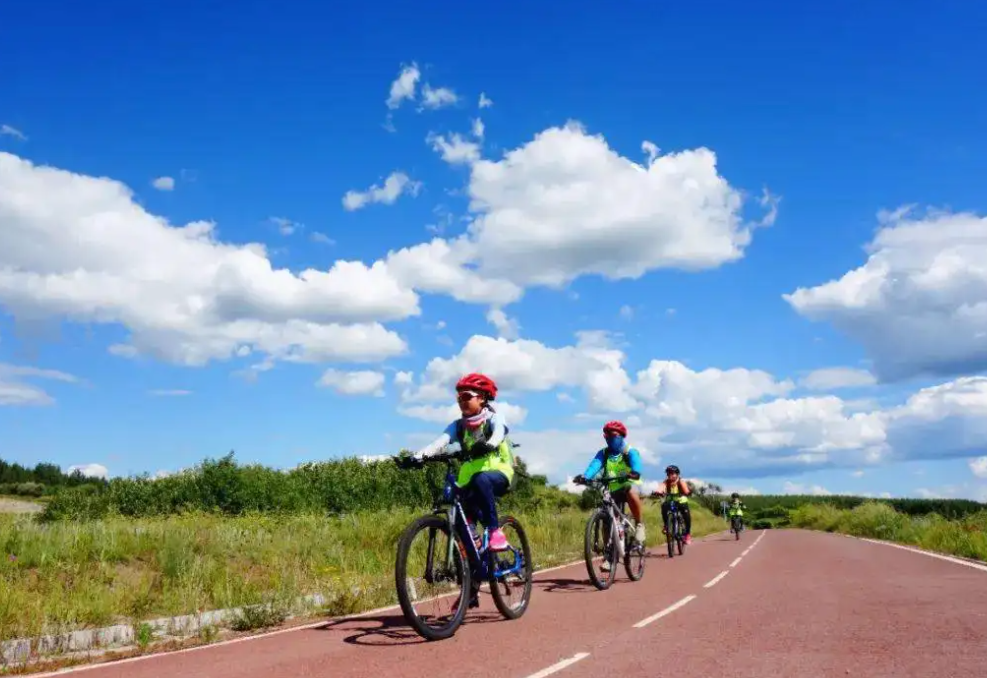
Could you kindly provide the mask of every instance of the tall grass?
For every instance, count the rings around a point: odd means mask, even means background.
[[[393,571],[398,535],[420,511],[397,509],[385,512],[365,512],[333,517],[315,514],[224,516],[211,513],[194,513],[156,518],[132,519],[117,517],[93,521],[62,521],[42,523],[25,516],[0,515],[0,640],[76,629],[267,602],[283,607],[299,596],[319,592],[329,599],[324,613],[342,614],[394,603]],[[547,567],[581,557],[586,511],[544,508],[518,513],[528,535],[537,568]],[[700,507],[693,507],[693,532],[696,536],[724,529],[724,522]],[[662,540],[659,508],[650,502],[645,506],[650,545]]]
[[[882,502],[866,502],[852,509],[841,509],[828,504],[812,504],[799,507],[790,512],[790,519],[793,526],[888,540],[917,546],[939,552],[987,561],[987,511],[982,511],[957,520],[949,520],[935,513],[919,516],[909,516]]]

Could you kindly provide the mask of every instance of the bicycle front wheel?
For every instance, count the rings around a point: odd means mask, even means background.
[[[616,574],[617,556],[616,531],[608,512],[598,508],[590,517],[586,525],[584,548],[585,560],[590,579],[594,586],[600,590],[607,590],[614,581]],[[600,559],[600,570],[598,573],[595,566],[596,560]],[[609,569],[604,569],[603,564],[608,564]]]
[[[399,541],[395,569],[395,580],[399,604],[406,619],[419,635],[429,640],[440,640],[451,637],[464,619],[468,606],[470,586],[470,569],[459,538],[450,533],[448,521],[437,515],[419,517],[405,530]],[[452,541],[452,554],[449,558],[449,542]]]
[[[643,577],[647,554],[647,548],[645,544],[638,543],[628,531],[625,547],[625,556],[624,560],[625,570],[629,578],[633,581],[638,581]]]
[[[495,575],[490,581],[491,593],[498,611],[507,619],[517,619],[524,614],[529,604],[532,590],[533,566],[531,551],[525,531],[518,520],[512,516],[508,516],[501,520],[501,526],[512,545],[510,550],[492,553],[496,568]]]
[[[685,540],[684,536],[685,532],[684,518],[679,514],[677,514],[677,519],[676,542],[679,556],[683,555],[685,548]]]
[[[669,509],[667,518],[665,523],[666,533],[666,540],[668,555],[670,559],[674,557],[675,544],[676,538],[676,515]]]

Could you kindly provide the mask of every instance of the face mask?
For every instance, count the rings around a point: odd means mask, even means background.
[[[613,436],[607,440],[607,444],[608,450],[612,453],[617,453],[622,451],[624,446],[624,438],[620,436]]]

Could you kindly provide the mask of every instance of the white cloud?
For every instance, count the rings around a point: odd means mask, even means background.
[[[302,228],[302,225],[283,217],[270,217],[269,222],[275,226],[280,234],[284,236],[290,236],[298,230]]]
[[[0,153],[0,278],[0,301],[15,318],[66,318],[79,322],[122,325],[130,331],[125,343],[110,348],[115,355],[149,355],[189,366],[253,354],[289,361],[374,361],[406,352],[404,339],[381,326],[380,322],[419,314],[418,296],[391,275],[382,261],[368,267],[360,262],[337,261],[328,271],[307,269],[298,274],[285,269],[274,269],[262,244],[232,245],[218,240],[212,223],[194,222],[179,228],[143,210],[123,183],[33,164],[11,154]]]
[[[368,370],[346,372],[333,369],[327,369],[318,382],[319,386],[327,387],[340,394],[347,395],[372,395],[381,398],[384,394],[385,375],[380,372]]]
[[[388,108],[393,110],[399,108],[404,100],[414,100],[416,87],[421,75],[416,63],[412,62],[412,64],[403,67],[397,78],[392,82],[386,104]]]
[[[472,133],[475,138],[483,140],[485,132],[485,127],[483,121],[479,118],[474,118],[472,125]]]
[[[824,284],[784,295],[784,299],[799,313],[813,320],[830,322],[843,333],[862,344],[873,361],[877,375],[887,381],[922,375],[949,376],[987,369],[987,218],[965,213],[928,212],[924,217],[910,217],[908,207],[892,213],[879,214],[881,227],[867,249],[869,255],[866,264]]]
[[[313,242],[326,245],[336,245],[335,241],[328,236],[320,232],[312,232],[309,239]]]
[[[786,494],[826,496],[833,494],[822,486],[816,485],[809,486],[799,483],[785,482],[781,493]]]
[[[987,450],[987,377],[963,377],[956,380],[919,390],[902,405],[889,409],[882,415],[887,429],[887,442],[895,457],[907,459],[929,459],[976,456]]]
[[[155,389],[148,391],[149,395],[160,397],[178,397],[191,395],[193,391],[181,389]]]
[[[716,172],[716,156],[706,148],[658,157],[645,167],[615,153],[601,136],[590,136],[576,122],[564,126],[547,129],[523,146],[508,152],[500,161],[477,159],[478,149],[452,151],[454,143],[441,146],[445,157],[471,163],[470,209],[476,216],[469,230],[480,272],[524,284],[561,285],[583,274],[598,274],[610,279],[634,278],[658,268],[707,269],[741,258],[751,239],[752,225],[744,225],[740,216],[743,197]]]
[[[856,470],[858,471],[854,471],[851,475],[855,478],[859,478],[864,476],[865,475],[865,471],[861,470]]]
[[[969,466],[972,473],[977,477],[987,479],[987,456],[982,456],[969,461]]]
[[[766,214],[761,220],[761,225],[766,226],[771,226],[776,222],[778,211],[778,206],[781,201],[781,197],[772,194],[764,187],[761,197],[758,202],[763,207],[767,210]]]
[[[422,186],[421,182],[411,180],[409,176],[403,172],[395,171],[388,176],[382,185],[375,184],[367,190],[362,192],[351,190],[344,195],[342,201],[344,208],[348,211],[358,210],[369,204],[376,203],[391,205],[404,193],[414,197],[418,195]]]
[[[457,103],[459,98],[452,89],[442,87],[434,89],[426,82],[422,90],[422,106],[427,109],[434,110]]]
[[[516,318],[509,318],[501,308],[491,308],[486,315],[487,319],[497,330],[500,337],[507,339],[517,339],[519,331],[519,324]]]
[[[481,92],[478,102],[478,108],[482,109],[487,108],[493,106],[493,101],[486,96],[485,93]]]
[[[77,470],[84,476],[92,478],[101,478],[106,479],[108,476],[108,469],[103,465],[96,463],[69,466],[66,473],[71,474]]]
[[[54,404],[54,399],[43,389],[25,381],[33,379],[44,379],[68,383],[79,383],[79,379],[73,375],[56,370],[38,368],[29,366],[0,363],[0,406],[46,406]]]
[[[0,136],[10,136],[21,141],[27,141],[27,137],[19,130],[7,124],[0,124]]]
[[[619,313],[620,317],[626,320],[631,320],[634,316],[634,308],[628,305],[624,305],[620,307]]]
[[[875,377],[869,371],[846,367],[834,367],[815,370],[801,380],[800,385],[810,390],[823,391],[872,385],[876,383]]]
[[[466,140],[459,133],[453,133],[447,138],[443,135],[437,135],[431,132],[426,138],[426,142],[430,144],[435,151],[441,154],[443,161],[452,164],[463,164],[472,165],[480,160],[480,144]]]
[[[161,191],[172,191],[175,186],[175,181],[173,177],[167,176],[162,176],[154,179],[151,183],[154,188]]]

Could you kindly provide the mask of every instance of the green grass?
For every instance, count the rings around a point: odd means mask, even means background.
[[[937,514],[933,513],[922,516],[910,516],[899,512],[887,504],[878,502],[866,502],[852,509],[842,509],[826,504],[813,504],[800,507],[789,512],[792,526],[887,540],[917,546],[937,552],[987,561],[987,511],[982,511],[957,520],[948,520]]]
[[[0,515],[0,639],[35,637],[47,633],[119,623],[139,625],[142,620],[267,602],[259,611],[246,613],[236,624],[246,629],[277,623],[297,597],[318,591],[330,598],[322,614],[346,614],[394,603],[393,570],[398,535],[420,511],[398,509],[386,512],[358,513],[337,517],[318,515],[256,515],[232,517],[206,513],[135,519],[117,517],[104,520],[41,522],[30,516]],[[584,527],[588,513],[573,509],[561,511],[547,509],[518,513],[527,532],[538,569],[577,559],[582,555]],[[697,536],[726,529],[726,524],[701,507],[693,506],[693,534]],[[647,501],[648,543],[656,546],[662,539],[658,505]]]

